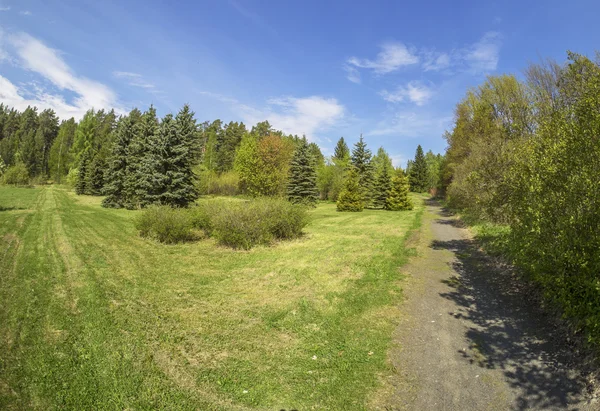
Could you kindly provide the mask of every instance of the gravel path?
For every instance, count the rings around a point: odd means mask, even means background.
[[[577,352],[554,327],[552,319],[543,313],[514,279],[510,268],[502,266],[482,252],[456,218],[448,214],[434,202],[430,202],[425,213],[418,254],[403,271],[409,276],[404,287],[407,300],[403,305],[401,322],[395,334],[395,345],[390,358],[397,374],[386,383],[387,389],[378,396],[373,408],[389,410],[514,410],[539,409],[600,410],[600,403],[590,399],[587,380],[579,370]]]

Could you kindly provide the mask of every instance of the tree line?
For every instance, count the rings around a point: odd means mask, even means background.
[[[454,128],[446,134],[448,147],[441,171],[442,186],[450,205],[465,210],[481,220],[503,225],[508,228],[505,245],[507,252],[531,279],[540,284],[548,301],[557,305],[577,329],[585,331],[590,342],[600,344],[600,291],[598,274],[600,270],[600,129],[600,63],[585,56],[569,52],[567,62],[563,65],[550,60],[528,66],[522,80],[511,74],[488,77],[484,83],[468,92],[456,106]]]
[[[10,184],[44,183],[48,180],[73,185],[77,194],[104,195],[103,205],[107,207],[141,208],[158,203],[182,208],[203,194],[266,196],[288,197],[291,201],[313,204],[319,199],[337,201],[342,193],[342,204],[357,195],[361,200],[353,205],[339,205],[340,210],[362,209],[366,207],[392,209],[408,208],[410,202],[405,193],[409,186],[412,191],[423,192],[438,186],[441,156],[429,152],[424,155],[420,145],[406,170],[394,168],[390,156],[382,146],[373,156],[362,136],[351,152],[343,137],[338,140],[333,156],[325,158],[317,144],[295,135],[289,135],[274,129],[266,120],[249,128],[242,122],[224,123],[220,120],[198,123],[189,106],[185,105],[175,116],[168,114],[160,120],[153,106],[144,112],[137,109],[119,117],[114,110],[89,110],[78,123],[73,118],[60,122],[52,110],[39,111],[33,106],[21,112],[0,104],[0,174],[4,174],[3,181]]]

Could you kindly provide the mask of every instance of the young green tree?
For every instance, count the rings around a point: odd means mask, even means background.
[[[216,165],[215,170],[221,173],[229,171],[233,168],[233,164],[235,157],[236,148],[240,145],[243,135],[247,132],[244,123],[230,122],[217,134],[216,149]]]
[[[318,199],[317,178],[314,159],[310,152],[310,148],[305,137],[296,149],[290,165],[289,179],[287,189],[288,199],[293,203],[300,204],[315,205]]]
[[[385,202],[385,209],[390,211],[413,210],[413,205],[409,197],[409,185],[407,179],[401,169],[396,172],[396,173],[392,180],[392,187]]]
[[[360,212],[364,210],[363,191],[360,185],[360,178],[358,171],[355,167],[350,167],[347,173],[344,187],[338,197],[336,205],[338,211]]]
[[[104,179],[106,166],[106,162],[102,156],[97,152],[93,157],[89,164],[87,168],[85,177],[86,193],[92,195],[101,195],[103,191],[104,183]]]
[[[57,183],[61,183],[64,176],[66,176],[72,164],[72,159],[70,156],[70,149],[73,143],[77,126],[77,124],[73,118],[62,122],[59,128],[58,134],[54,141],[50,150],[48,168],[49,166],[49,173]]]
[[[363,203],[365,207],[371,204],[373,193],[373,187],[374,173],[372,161],[372,156],[371,152],[367,147],[361,134],[359,141],[355,145],[352,151],[351,162],[359,177],[359,185],[362,193]]]
[[[71,147],[71,153],[70,153],[76,167],[78,167],[82,153],[88,149],[93,149],[98,123],[94,110],[89,110],[78,124],[73,143]]]
[[[234,163],[234,169],[239,175],[239,190],[243,193],[253,194],[254,188],[257,185],[255,172],[258,170],[259,159],[258,158],[258,142],[256,137],[252,134],[246,134],[243,138],[236,152],[236,155]]]
[[[392,177],[391,173],[393,169],[387,161],[383,162],[379,171],[375,185],[375,193],[373,199],[373,203],[375,207],[384,208],[387,200],[390,194],[392,187]]]
[[[420,193],[425,192],[429,189],[428,184],[429,179],[428,176],[428,172],[427,163],[421,145],[418,145],[416,150],[414,162],[411,165],[409,173],[409,182],[411,191]]]

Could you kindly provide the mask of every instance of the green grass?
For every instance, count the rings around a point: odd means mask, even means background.
[[[411,253],[405,246],[410,230],[419,226],[422,205],[407,213],[367,210],[361,213],[336,213],[334,204],[321,204],[313,211],[304,238],[243,252],[217,246],[213,240],[170,246],[139,238],[134,228],[135,211],[101,209],[99,198],[78,197],[58,187],[23,189],[0,187],[0,409],[302,409],[364,409],[381,376],[389,373],[386,356],[401,297],[399,268]]]

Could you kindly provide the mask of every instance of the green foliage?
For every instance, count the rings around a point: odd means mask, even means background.
[[[193,229],[192,219],[190,215],[186,210],[173,208],[169,206],[150,206],[139,215],[135,222],[135,226],[142,237],[154,239],[160,242],[168,244],[172,244],[195,240],[199,236]]]
[[[418,145],[417,150],[416,148],[415,158],[411,165],[409,172],[409,177],[410,191],[422,193],[428,191],[429,185],[428,166],[421,145]]]
[[[392,190],[392,171],[391,162],[385,161],[382,163],[377,176],[377,180],[375,183],[375,193],[373,197],[373,205],[376,207],[384,208],[387,200]]]
[[[106,175],[106,183],[104,189],[105,198],[102,203],[103,207],[119,208],[124,207],[126,199],[125,185],[127,180],[127,176],[128,164],[130,160],[129,155],[129,147],[136,133],[136,125],[134,117],[128,116],[119,121],[115,141],[112,148],[112,152],[108,162],[108,169]]]
[[[344,187],[337,200],[336,206],[338,211],[361,212],[364,208],[364,201],[363,192],[360,186],[360,178],[357,170],[354,166],[348,170]]]
[[[49,173],[56,182],[60,183],[63,177],[67,176],[73,160],[70,154],[70,149],[73,143],[77,126],[76,121],[72,118],[69,120],[63,121],[59,127],[58,134],[51,147],[48,161]]]
[[[91,149],[87,149],[82,152],[79,162],[79,166],[78,168],[77,179],[75,185],[75,190],[78,195],[88,194],[88,180],[87,178],[90,167],[91,159],[92,161]]]
[[[350,150],[343,137],[341,137],[338,141],[334,150],[334,154],[333,159],[340,161],[347,161],[350,157]]]
[[[391,182],[392,186],[388,196],[385,201],[385,209],[391,211],[412,210],[414,206],[409,197],[409,184],[406,177],[400,169],[393,178]]]
[[[85,183],[87,194],[94,195],[101,195],[103,191],[105,175],[106,162],[102,156],[98,154],[96,154],[90,163],[85,178],[86,179]]]
[[[23,162],[19,162],[12,166],[7,168],[1,176],[4,184],[10,185],[25,186],[29,185],[30,179],[29,171]]]
[[[282,199],[262,198],[247,202],[241,202],[228,201],[222,202],[221,206],[211,217],[211,233],[219,243],[237,249],[249,249],[257,245],[268,245],[276,239],[291,239],[299,237],[308,222],[306,209],[301,206],[292,204]]]
[[[211,195],[234,196],[240,194],[240,181],[239,174],[235,171],[231,171],[219,174],[215,171],[209,170],[198,170],[197,188],[200,195]]]
[[[358,175],[359,181],[359,185],[361,192],[363,207],[370,205],[372,199],[373,191],[374,170],[373,168],[371,151],[367,147],[361,134],[359,141],[355,145],[352,151],[351,162],[352,165],[355,169]]]
[[[290,165],[289,179],[287,189],[288,200],[296,204],[304,204],[314,206],[317,202],[319,193],[317,187],[317,178],[314,159],[309,150],[309,146],[305,138],[296,149]]]

